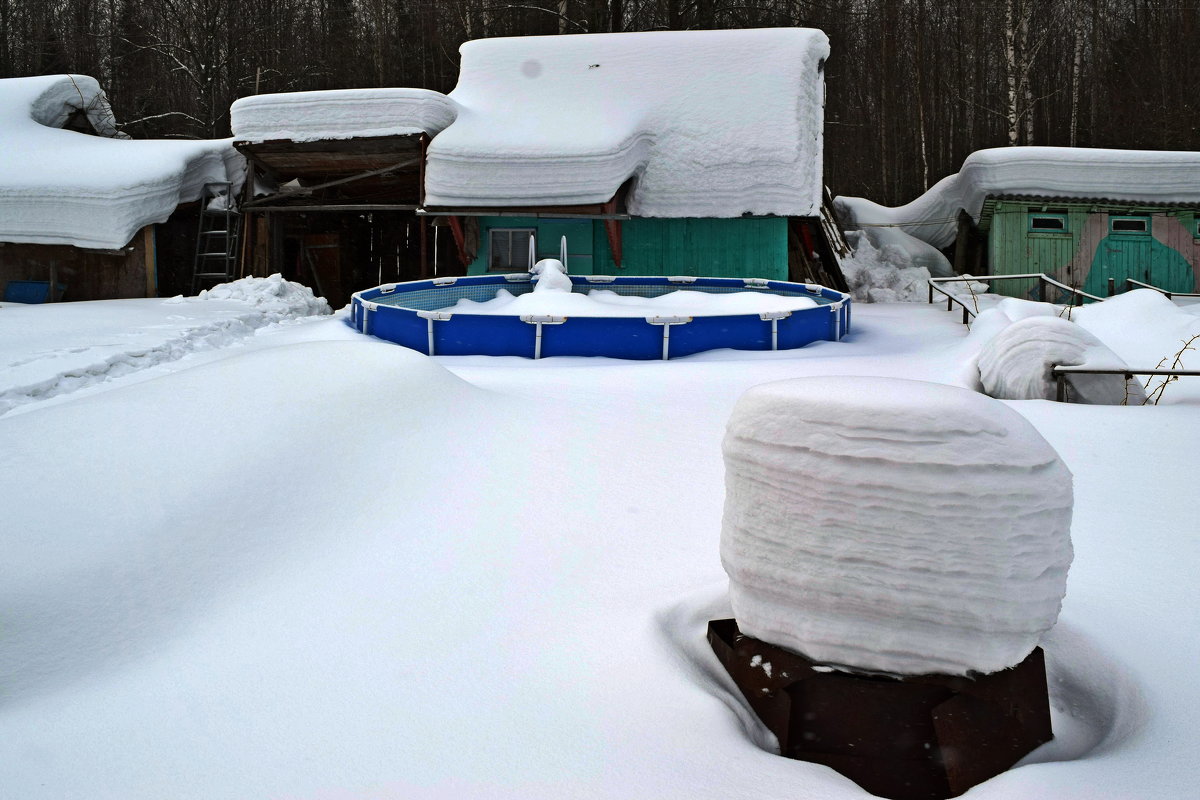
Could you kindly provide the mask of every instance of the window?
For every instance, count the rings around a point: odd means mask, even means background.
[[[1044,212],[1031,212],[1028,217],[1028,231],[1036,233],[1064,233],[1068,231],[1068,217],[1066,213]]]
[[[494,228],[489,231],[489,253],[488,270],[499,272],[517,272],[528,271],[533,265],[530,254],[530,244],[535,238],[535,228]]]
[[[1148,233],[1150,229],[1149,218],[1145,216],[1110,216],[1109,221],[1110,232],[1116,234],[1130,234],[1135,235]]]

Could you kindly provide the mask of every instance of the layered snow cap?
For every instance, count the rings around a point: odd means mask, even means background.
[[[458,110],[450,97],[431,90],[404,88],[378,88],[264,94],[238,99],[231,107],[231,127],[236,140],[254,142],[277,140],[308,141],[426,133],[432,136],[453,123]]]
[[[862,227],[877,225],[894,226],[941,249],[955,240],[958,212],[964,210],[977,221],[988,196],[1027,196],[1053,198],[1101,199],[1147,203],[1200,204],[1200,152],[1145,151],[1055,147],[1009,147],[980,150],[968,156],[958,174],[947,176],[910,203],[892,209],[862,198],[838,197],[837,205],[844,224]]]
[[[831,665],[901,674],[993,672],[1020,663],[1057,619],[1071,559],[1072,476],[1054,450],[1022,416],[998,401],[966,389],[899,379],[842,377],[797,379],[753,387],[736,404],[725,435],[726,495],[721,547],[735,617],[744,633]]]
[[[460,108],[457,120],[433,140],[428,151],[426,201],[435,206],[525,206],[597,204],[611,199],[626,179],[637,178],[626,207],[634,215],[666,217],[734,217],[746,214],[816,215],[822,194],[823,63],[829,52],[827,36],[815,29],[776,29],[544,36],[470,41],[462,46],[460,81],[451,96]]]
[[[103,92],[94,79],[76,74],[0,79],[0,227],[0,241],[70,245],[87,248],[111,249],[125,246],[142,226],[165,221],[179,204],[199,198],[204,183],[232,181],[236,189],[244,176],[244,159],[232,149],[232,140],[198,141],[116,139],[116,124]],[[74,112],[84,112],[100,137],[60,129]]]
[[[1123,369],[1127,366],[1121,358],[1080,325],[1056,316],[1031,316],[1012,322],[989,339],[980,352],[978,362],[981,384],[987,394],[998,399],[1056,399],[1057,385],[1053,370],[1055,366],[1083,366],[1101,369]],[[1113,405],[1140,405],[1146,402],[1145,390],[1136,379],[1126,380],[1123,375],[1091,375],[1081,374],[1068,377],[1070,399],[1078,403]],[[990,309],[983,314],[1003,314],[1002,309]]]

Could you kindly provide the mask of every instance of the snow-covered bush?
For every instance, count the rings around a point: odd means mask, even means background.
[[[720,549],[734,612],[742,632],[827,664],[900,674],[992,672],[1020,663],[1057,620],[1071,558],[1072,476],[1057,454],[1026,419],[1002,403],[967,389],[900,379],[841,377],[795,379],[753,387],[737,402],[725,435],[726,497]]]

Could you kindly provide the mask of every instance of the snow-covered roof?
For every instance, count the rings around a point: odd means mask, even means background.
[[[262,94],[239,99],[231,107],[231,125],[235,140],[254,142],[277,140],[307,141],[415,134],[436,134],[454,121],[457,111],[454,101],[445,95],[431,90],[404,88],[380,88]]]
[[[1076,199],[1153,204],[1200,204],[1200,152],[1146,151],[1054,147],[1009,147],[980,150],[967,157],[958,173],[944,178],[919,197],[905,205],[890,209],[862,198],[839,197],[837,203],[847,222],[859,226],[892,225],[941,249],[955,240],[958,212],[963,209],[977,222],[987,197],[1029,197],[1053,199]]]
[[[239,185],[245,165],[228,140],[204,141],[163,140],[139,141],[117,137],[116,123],[104,95],[95,79],[77,74],[0,79],[0,230],[0,241],[66,245],[105,249],[123,247],[144,225],[165,221],[180,203],[198,199],[205,182],[232,180]],[[78,111],[85,113],[99,136],[60,129]]]
[[[586,205],[608,201],[629,178],[636,178],[626,209],[635,215],[669,217],[736,217],[744,214],[813,215],[819,213],[822,189],[823,63],[830,50],[825,33],[808,28],[632,33],[485,39],[462,45],[460,81],[450,96],[460,107],[457,120],[434,138],[427,153],[426,201],[429,205],[489,207]]]

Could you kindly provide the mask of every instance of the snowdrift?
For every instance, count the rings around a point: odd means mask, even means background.
[[[1035,315],[1014,321],[989,340],[980,353],[978,363],[981,383],[985,392],[994,398],[1020,400],[1040,399],[1055,400],[1057,395],[1057,382],[1052,369],[1056,366],[1083,366],[1100,369],[1122,369],[1129,366],[1087,330],[1071,321],[1050,315]],[[1074,402],[1105,405],[1141,405],[1147,400],[1142,384],[1119,375],[1081,375],[1069,376],[1070,396]],[[983,314],[1004,314],[1000,309],[991,309]]]
[[[763,29],[498,38],[467,42],[462,46],[460,80],[451,96],[460,109],[457,119],[433,140],[428,151],[426,201],[431,206],[574,205],[608,201],[628,179],[636,179],[626,206],[632,215],[666,217],[735,217],[746,213],[808,216],[818,213],[822,189],[823,63],[830,50],[824,32],[808,29]]]
[[[205,182],[232,181],[237,189],[246,167],[229,140],[201,141],[133,140],[118,137],[115,119],[96,80],[78,75],[49,76],[0,79],[0,226],[0,241],[64,245],[111,250],[122,247],[145,225],[165,221],[180,203],[198,199]],[[101,136],[60,129],[75,112],[83,112]]]

